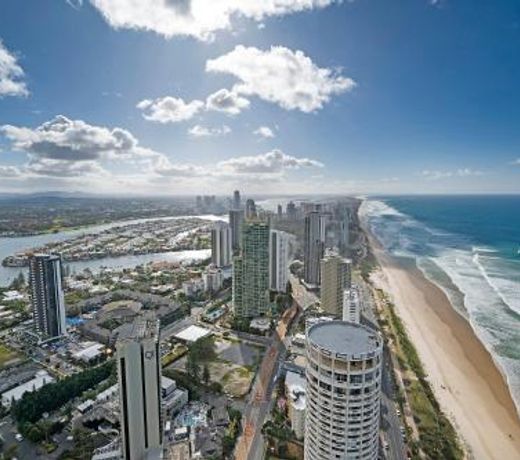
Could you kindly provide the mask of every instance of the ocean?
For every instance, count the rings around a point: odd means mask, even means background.
[[[396,256],[414,259],[418,267],[428,279],[440,287],[447,295],[454,308],[467,318],[477,335],[489,351],[505,376],[520,413],[520,196],[402,196],[370,198],[361,205],[360,216],[386,250]]]

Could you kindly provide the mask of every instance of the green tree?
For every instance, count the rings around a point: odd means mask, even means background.
[[[208,385],[211,377],[209,368],[207,364],[203,366],[203,375],[202,377],[205,384]]]

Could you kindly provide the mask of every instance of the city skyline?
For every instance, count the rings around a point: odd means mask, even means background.
[[[223,2],[216,5],[200,0],[176,3],[157,2],[140,10],[128,0],[112,4],[106,0],[31,1],[23,8],[13,0],[3,2],[0,29],[0,192],[75,191],[115,194],[172,195],[207,193],[229,194],[238,187],[246,194],[354,193],[359,194],[426,193],[519,193],[520,143],[516,130],[520,120],[518,88],[520,12],[514,2],[482,6],[469,2],[415,0],[395,7],[383,1],[281,0],[267,4]]]

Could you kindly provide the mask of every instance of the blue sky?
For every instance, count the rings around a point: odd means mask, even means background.
[[[280,0],[258,1],[161,0],[134,2],[127,0],[1,0],[0,21],[0,191],[79,190],[90,192],[160,194],[228,193],[238,186],[247,193],[441,193],[520,192],[520,6],[517,1],[423,0],[353,0]]]

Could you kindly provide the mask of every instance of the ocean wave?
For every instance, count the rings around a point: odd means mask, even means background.
[[[382,202],[373,202],[368,207],[361,206],[360,216],[384,248],[393,255],[410,257],[414,258],[418,267],[428,279],[437,285],[447,296],[454,308],[466,317],[476,334],[489,351],[495,361],[504,372],[515,401],[520,411],[520,261],[502,258],[499,251],[493,248],[475,244],[467,235],[456,235],[430,228],[424,224]]]

